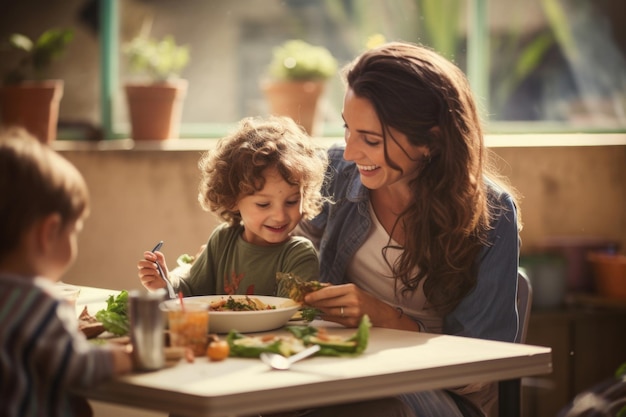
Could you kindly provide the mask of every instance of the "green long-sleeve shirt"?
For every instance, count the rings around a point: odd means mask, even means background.
[[[242,240],[243,225],[231,226],[223,224],[216,228],[209,238],[206,248],[194,263],[188,277],[177,277],[172,273],[172,283],[176,291],[182,291],[185,296],[193,296],[223,294],[246,294],[288,296],[280,291],[277,285],[276,272],[293,273],[305,280],[319,279],[319,264],[317,254],[313,245],[308,239],[301,237],[292,237],[282,244],[267,246],[255,245]]]

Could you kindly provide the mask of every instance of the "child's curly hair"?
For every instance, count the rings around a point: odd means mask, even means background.
[[[276,168],[287,183],[298,186],[301,190],[303,218],[310,219],[320,212],[324,199],[320,192],[328,162],[325,150],[316,146],[311,138],[291,118],[275,116],[264,118],[246,118],[241,120],[236,130],[219,141],[215,148],[204,153],[198,164],[202,173],[198,198],[203,209],[214,213],[233,226],[242,222],[239,212],[232,210],[242,196],[251,195],[263,188],[265,181],[262,173],[269,168]]]

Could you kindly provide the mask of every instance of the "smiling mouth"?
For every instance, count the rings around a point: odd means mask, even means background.
[[[362,171],[372,171],[380,167],[377,166],[375,165],[361,165],[357,164],[358,169]]]
[[[265,227],[274,232],[280,232],[284,231],[287,227],[287,225],[279,226],[268,226],[266,225]]]

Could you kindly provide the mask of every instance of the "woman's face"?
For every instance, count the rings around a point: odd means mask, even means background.
[[[388,164],[385,157],[385,141],[380,121],[371,102],[354,94],[353,90],[349,88],[344,98],[343,117],[345,124],[345,137],[346,147],[344,153],[344,158],[357,164],[363,185],[368,188],[373,190],[397,184],[405,184],[416,175],[422,163],[423,156],[428,153],[428,148],[424,146],[415,146],[410,144],[406,136],[395,129],[389,127],[386,137],[388,158],[396,164],[401,170],[396,169]]]

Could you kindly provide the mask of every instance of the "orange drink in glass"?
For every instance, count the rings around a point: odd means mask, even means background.
[[[196,357],[205,355],[208,339],[209,319],[208,304],[188,301],[183,301],[183,308],[178,300],[169,300],[163,303],[163,309],[167,312],[170,340],[170,345],[174,347],[187,347],[191,349]]]

